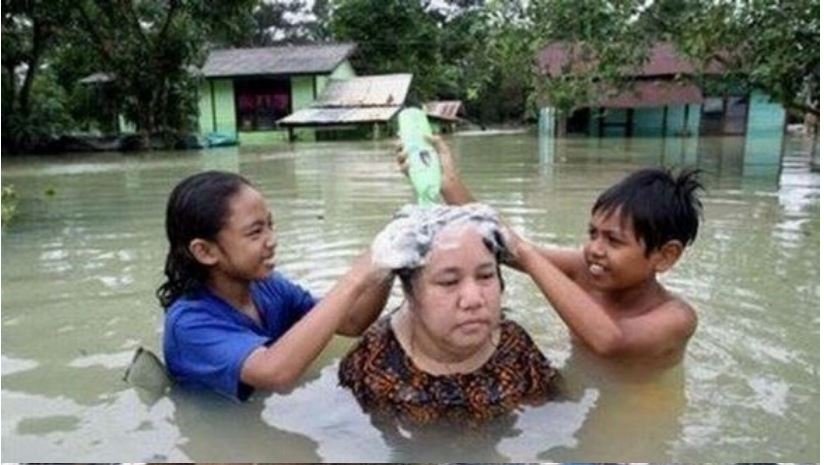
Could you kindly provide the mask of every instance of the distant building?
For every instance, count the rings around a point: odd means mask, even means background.
[[[423,108],[427,115],[432,126],[433,132],[438,133],[449,133],[454,132],[457,126],[462,120],[461,116],[464,110],[462,101],[458,100],[452,100],[448,101],[434,101],[426,102]]]
[[[236,135],[241,143],[264,143],[287,140],[289,132],[278,127],[278,121],[299,110],[310,106],[326,88],[331,80],[349,79],[355,76],[355,71],[348,60],[357,47],[353,44],[324,44],[320,45],[286,46],[255,48],[219,49],[211,51],[202,70],[203,81],[200,86],[199,105],[199,125],[201,134],[216,132]],[[304,140],[314,140],[314,131],[304,131],[297,136]]]
[[[678,53],[672,44],[662,42],[654,45],[650,50],[648,59],[640,69],[629,70],[625,73],[630,89],[617,95],[606,96],[576,109],[568,117],[560,119],[551,104],[541,110],[542,125],[557,135],[580,133],[598,137],[611,136],[680,136],[687,137],[733,135],[744,136],[743,150],[749,163],[775,164],[780,162],[785,124],[785,111],[781,105],[770,101],[764,93],[720,95],[708,94],[691,79],[699,71],[693,63]],[[592,65],[584,59],[580,47],[557,41],[548,45],[537,54],[539,72],[554,77]],[[700,71],[705,77],[724,71],[718,63]]]

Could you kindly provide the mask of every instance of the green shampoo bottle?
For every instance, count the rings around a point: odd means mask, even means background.
[[[408,155],[409,169],[409,177],[416,195],[417,203],[422,206],[432,206],[440,203],[440,193],[442,178],[442,173],[439,156],[426,137],[432,135],[432,131],[425,113],[419,108],[410,107],[401,111],[398,117],[400,135],[405,151]]]

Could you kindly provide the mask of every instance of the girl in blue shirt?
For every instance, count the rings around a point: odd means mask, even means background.
[[[173,189],[167,205],[166,224],[169,247],[164,273],[167,280],[157,289],[157,296],[166,312],[163,341],[164,355],[170,374],[181,385],[211,390],[234,399],[246,400],[256,388],[287,393],[335,334],[358,336],[372,323],[386,303],[392,281],[389,271],[376,268],[368,252],[361,255],[325,298],[318,301],[306,291],[274,271],[277,241],[271,212],[262,194],[243,176],[227,172],[210,171],[187,177]]]

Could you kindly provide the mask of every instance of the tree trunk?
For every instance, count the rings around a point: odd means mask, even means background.
[[[19,103],[18,111],[24,116],[30,115],[30,100],[31,90],[35,75],[38,69],[40,60],[46,47],[46,43],[48,38],[47,29],[42,23],[35,20],[33,27],[32,49],[29,62],[27,63],[28,67],[17,99]]]

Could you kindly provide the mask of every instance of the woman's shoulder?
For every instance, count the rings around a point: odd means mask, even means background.
[[[380,319],[370,326],[342,359],[339,368],[338,377],[341,385],[351,388],[359,399],[364,401],[363,396],[369,397],[366,392],[370,389],[366,378],[374,379],[374,375],[380,373],[388,376],[390,372],[395,372],[387,364],[401,359],[402,349],[393,334],[390,322],[390,316],[385,316]]]
[[[530,355],[545,360],[543,354],[530,335],[520,324],[512,320],[506,319],[501,321],[500,332],[500,337],[496,352],[496,356],[517,356]]]

